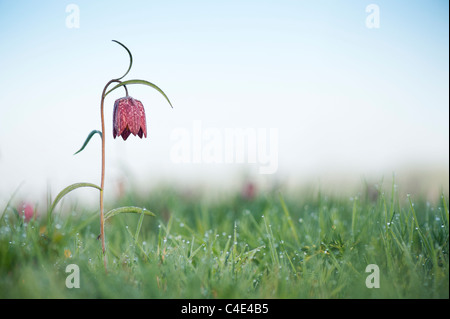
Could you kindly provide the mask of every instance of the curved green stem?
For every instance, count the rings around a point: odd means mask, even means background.
[[[129,67],[125,74],[121,77],[114,79],[110,80],[105,86],[102,93],[101,98],[101,122],[102,144],[102,164],[100,192],[100,236],[102,244],[102,248],[103,256],[105,270],[107,273],[106,245],[105,244],[104,221],[105,221],[104,214],[104,190],[105,168],[105,134],[104,111],[104,100],[106,96],[106,91],[108,87],[111,83],[123,83],[119,80],[127,75],[131,68],[132,64],[132,57],[131,53],[125,45],[116,40],[112,40],[120,45],[125,48],[128,53],[130,58],[130,62]],[[124,86],[127,97],[128,95],[128,89]]]
[[[108,82],[105,86],[102,93],[101,100],[101,121],[102,143],[102,161],[101,165],[102,169],[101,173],[100,198],[100,235],[102,246],[103,257],[105,270],[107,273],[106,245],[105,244],[104,221],[104,200],[103,202],[104,194],[104,190],[105,168],[105,134],[104,111],[104,105],[105,93],[107,89],[110,84],[116,82],[120,82],[119,80],[113,79]]]
[[[133,61],[131,52],[129,51],[127,47],[118,41],[112,40],[122,46],[129,53],[130,63],[128,69],[124,75],[116,79],[110,80],[105,86],[102,93],[101,98],[101,126],[102,148],[102,169],[101,173],[100,196],[100,236],[102,243],[102,248],[104,263],[105,270],[107,273],[106,247],[105,242],[104,221],[105,223],[104,204],[103,200],[104,196],[105,165],[105,134],[104,111],[104,101],[107,94],[121,86],[125,87],[126,94],[128,97],[128,91],[126,87],[127,84],[143,84],[152,87],[162,94],[166,99],[169,103],[171,107],[172,105],[168,98],[162,90],[154,84],[147,81],[141,80],[132,80],[121,82],[120,80],[128,74],[132,66]],[[120,83],[108,91],[107,89],[111,83]],[[120,210],[115,211],[115,213],[122,212],[127,212],[131,209],[129,208]],[[135,212],[135,207],[130,210]],[[110,218],[110,215],[106,216]]]

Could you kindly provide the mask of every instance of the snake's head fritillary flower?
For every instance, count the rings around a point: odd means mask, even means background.
[[[256,188],[255,184],[251,182],[247,182],[244,186],[242,190],[242,197],[247,200],[252,200],[255,198],[256,194]]]
[[[19,204],[18,210],[19,216],[25,220],[27,222],[29,222],[34,216],[35,218],[35,212],[33,207],[31,203],[27,202],[23,202]]]
[[[115,100],[113,115],[113,137],[116,138],[116,136],[122,136],[123,140],[126,140],[130,134],[137,135],[141,138],[143,137],[147,137],[147,133],[145,111],[143,105],[140,101],[128,96]]]

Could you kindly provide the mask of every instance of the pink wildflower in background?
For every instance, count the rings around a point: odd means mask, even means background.
[[[28,222],[34,217],[35,217],[34,207],[28,202],[23,202],[19,205],[18,210],[19,215],[22,219],[23,217],[25,221]]]

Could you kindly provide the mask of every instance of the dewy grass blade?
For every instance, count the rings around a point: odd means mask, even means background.
[[[411,223],[413,228],[415,224],[415,229],[416,229],[422,242],[426,249],[426,250],[430,256],[435,256],[435,252],[434,247],[430,244],[428,239],[423,233],[419,225],[414,207],[414,206],[409,195],[408,197],[410,208],[415,223]],[[412,242],[412,238],[411,236],[411,240]],[[413,231],[412,229],[411,234]]]
[[[130,80],[124,81],[118,84],[104,94],[105,97],[110,93],[116,89],[122,86],[132,84],[140,84],[149,86],[153,88],[163,95],[170,105],[173,109],[173,107],[168,97],[167,96],[159,87],[152,83],[144,80],[134,79],[136,80]]]
[[[89,142],[93,135],[98,134],[99,134],[102,139],[102,132],[97,130],[94,130],[90,132],[81,148],[75,153],[73,154],[75,155],[82,151],[85,148]]]
[[[411,210],[414,221],[415,227],[416,225],[416,230],[420,230],[419,225],[415,211],[414,206],[411,200],[411,198],[409,195],[408,198],[410,206],[410,210]]]
[[[279,195],[279,199],[286,218],[289,225],[291,229],[291,231],[294,237],[297,244],[298,246],[299,244],[299,239],[294,225],[288,209],[286,205],[282,195],[280,191]]]
[[[355,238],[357,215],[358,204],[357,206],[358,197],[355,197],[353,203],[352,213],[351,230],[353,237],[354,238]]]
[[[389,213],[391,222],[393,218],[393,217],[395,213],[394,205],[395,203],[395,194],[396,190],[395,179],[395,175],[393,175],[392,183],[391,194],[391,203]]]
[[[205,247],[201,244],[194,250],[192,249],[193,247],[193,245],[191,246],[191,252],[189,256],[189,260],[192,261],[192,260],[197,254],[201,249],[201,248]]]
[[[444,211],[447,223],[447,229],[449,225],[449,212],[446,201],[444,195],[444,194],[441,195]]]
[[[272,261],[272,262],[278,266],[279,266],[279,263],[278,254],[275,246],[273,232],[272,234],[271,228],[271,224],[268,225],[267,222],[268,216],[268,210],[266,209],[263,213],[263,217],[266,230],[269,243],[269,249],[271,253]]]
[[[139,219],[135,235],[135,244],[137,244],[140,231],[142,226],[143,220],[145,214],[141,213],[140,215],[141,215]],[[144,207],[143,212],[145,209]]]
[[[1,216],[0,217],[0,222],[2,221],[5,215],[7,210],[9,207],[11,202],[23,184],[25,182],[22,182],[16,189],[13,193],[9,200],[8,201],[5,207]]]

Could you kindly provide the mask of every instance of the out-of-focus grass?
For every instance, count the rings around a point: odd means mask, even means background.
[[[104,271],[100,243],[97,239],[99,232],[98,212],[83,210],[82,202],[70,207],[66,204],[56,208],[52,218],[40,217],[27,223],[22,220],[13,206],[6,206],[0,221],[0,298],[449,298],[449,227],[448,198],[441,196],[430,202],[420,198],[420,193],[401,197],[393,184],[387,193],[380,191],[373,196],[364,192],[352,197],[330,197],[319,192],[312,195],[285,196],[279,191],[260,192],[253,198],[245,198],[238,194],[216,202],[210,202],[169,189],[161,188],[143,197],[131,192],[115,202],[105,203],[111,208],[129,205],[144,207],[155,213],[156,217],[144,217],[138,231],[139,216],[124,214],[112,217],[106,225],[106,236],[108,263],[108,276]],[[68,275],[65,271],[67,264],[77,264],[80,268],[80,288],[66,288],[65,281]],[[365,271],[367,264],[377,264],[380,270],[380,288],[367,288],[365,283],[368,275]]]

